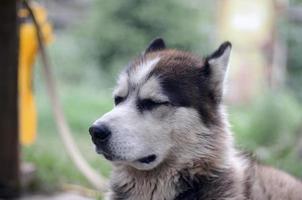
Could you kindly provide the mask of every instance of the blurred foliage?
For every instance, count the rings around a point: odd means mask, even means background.
[[[113,104],[111,98],[112,84],[106,80],[106,74],[97,73],[99,69],[95,61],[86,57],[81,48],[76,43],[78,36],[73,30],[64,30],[66,31],[57,33],[54,43],[48,46],[49,54],[53,68],[55,78],[57,82],[57,87],[67,120],[75,140],[85,158],[98,172],[108,176],[110,172],[111,165],[100,156],[95,153],[88,131],[89,125],[100,116],[111,109]],[[92,187],[74,165],[68,156],[63,145],[56,128],[47,94],[45,90],[44,77],[42,77],[41,64],[39,59],[35,67],[34,88],[38,109],[38,137],[36,143],[30,146],[25,146],[22,148],[23,154],[23,159],[28,162],[34,163],[38,170],[37,174],[37,178],[31,189],[35,191],[51,192],[60,190],[65,183],[76,184],[88,187]]]
[[[290,88],[294,91],[296,96],[302,101],[302,92],[301,88],[302,82],[302,60],[301,56],[302,48],[302,23],[300,22],[287,22],[289,23],[282,27],[285,28],[287,32],[288,58],[288,63],[287,61],[288,67],[288,76],[287,83]],[[300,0],[295,0],[290,2],[292,7],[299,6],[302,8],[302,1]]]
[[[240,148],[241,148],[254,153],[259,160],[290,172],[297,176],[302,177],[302,173],[301,169],[302,165],[302,160],[298,158],[297,152],[298,138],[301,136],[299,131],[302,125],[302,120],[301,105],[295,97],[295,96],[285,91],[267,91],[266,95],[256,98],[251,104],[243,106],[233,106],[230,110],[230,119],[232,127],[236,137],[236,142]]]
[[[91,187],[85,178],[74,165],[68,155],[57,131],[50,106],[48,97],[44,89],[43,81],[38,82],[40,77],[36,77],[36,89],[37,102],[39,114],[38,133],[37,141],[32,146],[23,146],[23,160],[34,163],[38,170],[37,179],[31,189],[46,192],[50,192],[58,190],[66,183],[75,184]],[[83,83],[76,85],[65,82],[64,86],[59,88],[60,95],[66,117],[74,138],[82,153],[85,159],[100,173],[108,176],[110,172],[111,166],[108,162],[105,162],[103,158],[95,153],[94,148],[91,142],[88,130],[89,125],[97,118],[104,113],[110,110],[112,106],[112,101],[106,90],[100,91],[90,87]],[[38,65],[37,76],[41,73]],[[55,69],[61,68],[57,66]]]
[[[297,128],[302,120],[302,112],[296,112],[302,108],[295,98],[287,93],[279,91],[272,92],[268,91],[266,95],[258,98],[248,107],[240,107],[235,113],[233,119],[235,128],[236,128],[235,132],[241,133],[238,138],[240,143],[245,144],[245,147],[251,150],[256,149],[259,147],[263,147],[270,148],[277,144],[279,145],[293,144],[295,139]]]
[[[85,45],[89,44],[92,50],[89,55],[99,61],[101,68],[108,72],[115,72],[126,64],[133,57],[144,51],[150,41],[156,37],[163,37],[166,41],[169,47],[193,51],[201,55],[203,49],[209,48],[209,30],[214,31],[210,23],[210,17],[213,17],[212,13],[213,5],[210,1],[203,1],[191,0],[187,1],[175,0],[167,0],[163,1],[159,0],[134,0],[112,1],[100,0],[95,2],[94,11],[91,17],[90,22],[81,34],[86,36],[81,38]]]

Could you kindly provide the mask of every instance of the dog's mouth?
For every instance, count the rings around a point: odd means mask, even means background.
[[[100,149],[96,147],[96,151],[97,153],[102,155],[104,156],[106,160],[110,161],[123,160],[123,159],[111,153]]]
[[[101,149],[96,147],[96,151],[98,154],[102,154],[106,159],[106,160],[114,162],[127,162],[127,159],[125,158],[120,157],[109,152],[102,150]],[[146,165],[153,163],[155,160],[156,162],[157,156],[154,154],[150,154],[150,155],[143,157],[140,158],[135,160],[129,161],[131,162],[138,163]]]
[[[149,155],[145,157],[143,157],[137,160],[139,162],[145,164],[149,164],[155,161],[157,157],[155,154],[150,154],[152,155]]]
[[[105,152],[102,153],[105,158],[110,161],[113,161],[114,159],[114,158],[111,154],[103,153]]]

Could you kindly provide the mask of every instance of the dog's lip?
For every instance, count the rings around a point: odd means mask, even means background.
[[[126,162],[127,160],[127,159],[116,156],[101,149],[96,147],[96,152],[99,154],[103,155],[105,158],[106,159],[112,162]],[[144,164],[149,164],[153,162],[157,159],[157,156],[154,154],[150,154],[150,155],[142,157],[138,159],[132,161],[132,162],[136,162]],[[129,160],[128,161],[129,163]]]
[[[106,159],[110,161],[119,160],[116,156],[113,155],[102,150],[98,148],[96,148],[96,152],[99,154],[103,155]]]
[[[138,162],[145,164],[149,164],[155,161],[157,157],[155,154],[150,154],[150,155],[143,157],[139,159],[137,159],[137,163]]]
[[[113,161],[114,157],[111,155],[106,153],[102,153],[105,158],[110,161]]]

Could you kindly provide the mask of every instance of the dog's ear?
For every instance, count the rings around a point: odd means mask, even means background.
[[[148,46],[144,52],[144,54],[156,51],[159,51],[165,49],[166,47],[164,40],[161,38],[157,38],[153,39],[151,43]]]
[[[231,43],[227,41],[227,42],[222,43],[217,50],[212,53],[211,55],[206,57],[205,61],[205,65],[203,69],[204,71],[204,75],[207,76],[208,80],[209,80],[210,88],[214,90],[215,94],[220,100],[222,96],[224,91],[224,82],[227,72],[227,70],[229,62],[230,55],[232,47]]]

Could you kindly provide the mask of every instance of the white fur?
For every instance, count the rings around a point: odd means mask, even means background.
[[[160,59],[161,58],[157,57],[156,58],[148,60],[143,60],[142,64],[136,67],[135,67],[130,76],[130,82],[136,84],[138,84],[145,79],[147,75],[151,72],[159,61]]]
[[[122,73],[119,77],[117,81],[117,86],[114,90],[113,92],[113,96],[118,96],[123,97],[127,96],[128,92],[128,77],[126,73]]]
[[[209,64],[211,65],[211,69],[214,71],[212,79],[215,84],[217,84],[218,88],[221,89],[225,94],[225,83],[226,77],[228,73],[228,68],[231,51],[231,47],[229,45],[224,51],[222,55],[217,58],[214,58],[209,60]]]
[[[140,89],[139,92],[139,98],[144,99],[151,99],[161,101],[168,101],[168,97],[167,96],[163,94],[158,78],[157,78],[153,76],[145,83],[143,85]]]

